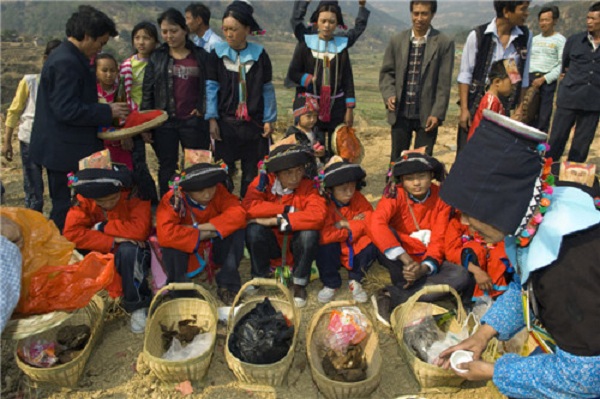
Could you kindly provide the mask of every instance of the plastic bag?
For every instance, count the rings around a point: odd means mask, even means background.
[[[56,343],[45,340],[26,340],[22,346],[18,348],[18,355],[22,361],[32,366],[42,368],[48,368],[54,366],[59,360],[55,353],[55,349]]]
[[[445,334],[439,329],[433,316],[427,316],[416,320],[404,327],[404,340],[406,344],[415,354],[420,359],[427,362],[428,356],[428,351],[434,343],[443,339]]]
[[[491,297],[487,295],[483,295],[485,296],[478,297],[475,303],[471,312],[478,322],[479,322],[492,305],[493,301]]]
[[[326,339],[326,345],[330,348],[337,352],[345,354],[349,345],[356,345],[363,341],[367,336],[368,322],[364,314],[356,307],[346,307],[333,310],[330,314],[330,319],[328,327],[328,333]]]
[[[343,125],[336,129],[335,139],[336,153],[351,163],[360,163],[364,154],[363,147],[355,133],[354,129],[345,125]]]
[[[265,298],[263,302],[257,304],[255,308],[242,317],[234,328],[228,343],[230,352],[241,361],[254,364],[273,364],[286,356],[291,346],[294,334],[294,326],[284,316],[280,311],[276,311],[269,299]]]
[[[60,266],[47,266],[43,267],[33,274],[27,295],[21,297],[16,312],[24,314],[40,314],[60,310],[73,310],[85,307],[94,295],[111,283],[115,274],[114,257],[111,253],[106,255],[91,251],[81,262],[72,265]]]
[[[162,358],[171,361],[181,361],[195,358],[200,356],[210,349],[212,342],[212,333],[197,334],[192,341],[187,345],[184,348],[178,338],[173,338],[171,345],[167,351],[163,354]]]
[[[42,213],[28,209],[12,207],[2,207],[0,210],[0,215],[8,218],[18,224],[23,236],[23,246],[21,249],[21,253],[23,261],[22,269],[21,298],[28,296],[28,291],[32,275],[38,270],[44,266],[55,266],[68,264],[74,249],[75,245],[62,236],[54,223],[44,217]]]

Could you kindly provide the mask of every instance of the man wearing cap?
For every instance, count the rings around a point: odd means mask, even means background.
[[[389,270],[392,284],[372,298],[377,311],[378,318],[384,324],[389,325],[389,317],[393,309],[404,302],[413,294],[426,285],[443,284],[449,285],[460,293],[465,304],[471,300],[474,284],[468,272],[460,266],[444,261],[445,233],[449,224],[450,207],[439,198],[439,185],[432,183],[433,179],[442,182],[445,176],[444,166],[436,159],[425,154],[408,153],[392,166],[388,185],[371,218],[369,233],[372,240],[379,251],[379,262]],[[433,301],[439,299],[440,295],[430,295],[421,298],[426,301]]]
[[[190,38],[196,46],[203,48],[208,54],[212,51],[217,43],[224,41],[210,27],[211,12],[209,8],[202,3],[190,3],[185,10],[185,14],[186,24],[191,34]]]
[[[547,134],[503,116],[486,111],[477,132],[457,159],[441,190],[442,199],[463,213],[463,221],[476,231],[490,244],[504,240],[506,251],[517,272],[507,291],[499,298],[481,320],[482,326],[471,337],[441,353],[439,365],[448,368],[450,355],[458,349],[472,351],[474,360],[456,365],[460,376],[470,380],[492,380],[502,394],[510,397],[529,398],[595,398],[600,396],[600,321],[600,277],[597,270],[600,259],[600,213],[596,209],[589,187],[574,183],[557,182],[551,171],[551,159],[544,160]],[[479,358],[491,339],[507,340],[525,327],[540,346],[528,357],[507,353],[492,364]]]
[[[331,301],[342,284],[341,277],[338,270],[341,263],[348,271],[349,282],[348,287],[355,301],[363,303],[369,299],[361,284],[364,274],[367,269],[377,257],[377,251],[367,233],[368,225],[368,220],[373,211],[373,207],[360,191],[366,185],[365,181],[366,173],[360,165],[350,163],[334,155],[323,171],[323,180],[328,206],[325,224],[321,232],[320,244],[316,260],[320,278],[324,285],[318,296],[319,303],[327,303]]]
[[[414,148],[426,146],[427,154],[432,155],[437,136],[438,128],[445,118],[449,102],[454,56],[454,42],[447,36],[430,26],[437,9],[437,1],[410,1],[410,8],[412,19],[412,28],[393,36],[386,50],[379,76],[379,87],[387,109],[388,121],[392,127],[392,144],[391,161],[398,160],[402,151],[409,149],[414,131],[416,135]]]
[[[146,272],[150,263],[150,252],[145,243],[150,233],[152,223],[150,202],[141,200],[134,195],[131,189],[132,181],[130,172],[124,167],[116,167],[107,163],[104,168],[97,167],[82,169],[70,178],[70,183],[76,194],[76,203],[67,213],[63,235],[76,245],[76,249],[81,252],[97,251],[104,254],[112,252],[115,256],[115,267],[122,279],[123,301],[124,309],[131,314],[131,331],[135,333],[143,333],[146,322],[147,309],[150,305],[151,295],[146,279]],[[96,153],[89,157],[96,157]]]
[[[311,265],[316,257],[319,239],[319,230],[323,227],[326,213],[325,199],[319,193],[305,173],[305,165],[313,160],[313,155],[304,145],[283,144],[273,149],[264,163],[261,173],[250,185],[242,203],[247,213],[248,226],[246,232],[246,242],[250,254],[253,277],[268,277],[271,262],[277,263],[284,253],[291,266],[293,263],[293,296],[297,307],[305,307],[307,299],[306,286],[309,282]]]
[[[575,130],[568,157],[568,161],[577,162],[586,162],[591,144],[594,138],[600,116],[600,51],[600,2],[595,2],[589,9],[587,17],[587,31],[569,37],[564,48],[562,66],[564,76],[558,89],[557,106],[550,135],[548,156],[558,162],[562,156],[572,128],[575,124]]]
[[[164,196],[157,209],[157,236],[162,249],[163,260],[167,273],[168,282],[183,282],[188,281],[207,267],[213,267],[212,262],[221,266],[220,271],[216,274],[217,294],[226,306],[230,306],[241,286],[240,275],[238,269],[243,253],[246,216],[237,196],[230,193],[224,185],[228,178],[227,168],[223,165],[208,163],[199,163],[188,167],[180,174],[176,176],[173,189]]]

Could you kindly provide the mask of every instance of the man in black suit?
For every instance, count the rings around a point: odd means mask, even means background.
[[[30,146],[31,160],[47,169],[49,190],[52,201],[52,210],[50,216],[61,232],[71,200],[67,174],[78,170],[78,160],[103,149],[103,143],[97,136],[99,126],[111,125],[113,118],[123,118],[127,116],[128,110],[126,103],[107,104],[98,104],[96,79],[90,68],[90,61],[117,32],[113,21],[101,11],[89,6],[80,6],[66,23],[66,40],[50,55],[42,70]]]
[[[587,31],[569,37],[564,47],[562,67],[564,75],[559,87],[557,99],[557,107],[553,121],[549,142],[550,148],[548,155],[558,162],[563,153],[570,134],[571,128],[576,125],[571,147],[568,156],[568,161],[577,162],[585,162],[597,128],[600,115],[600,54],[600,2],[596,2],[589,9],[587,16]]]

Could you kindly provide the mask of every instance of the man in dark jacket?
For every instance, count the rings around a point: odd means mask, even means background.
[[[95,77],[90,68],[90,59],[100,52],[111,36],[118,36],[114,22],[102,12],[90,6],[81,6],[66,22],[66,39],[50,56],[42,69],[30,146],[32,160],[47,169],[49,190],[52,201],[52,209],[50,217],[62,232],[71,198],[67,174],[78,169],[78,160],[104,148],[102,142],[97,136],[98,126],[111,124],[113,118],[126,118],[128,111],[127,103],[103,104],[98,103]]]
[[[585,162],[597,128],[600,114],[600,58],[600,2],[596,2],[589,9],[587,17],[587,31],[571,36],[564,46],[562,67],[565,74],[558,91],[556,112],[554,118],[549,142],[550,146],[549,156],[558,161],[562,155],[572,127],[576,125],[572,143],[568,156],[568,161],[577,162]]]

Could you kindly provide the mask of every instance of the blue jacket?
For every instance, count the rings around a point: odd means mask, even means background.
[[[600,48],[592,52],[593,48],[587,37],[587,32],[583,32],[572,36],[568,38],[564,48],[563,55],[562,68],[566,73],[564,78],[559,85],[557,101],[557,106],[559,107],[578,110],[600,112],[600,101],[594,100],[600,98]]]
[[[97,136],[99,126],[112,124],[112,114],[109,105],[98,103],[96,84],[96,79],[90,67],[89,61],[79,49],[66,39],[62,44],[53,51],[43,66],[37,98],[35,115],[30,144],[31,160],[51,170],[68,172],[77,170],[79,160],[95,152],[103,149],[103,143]]]

